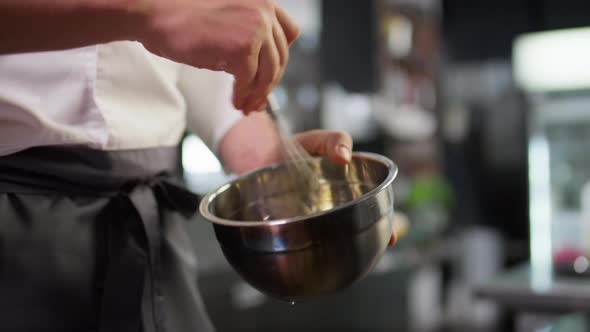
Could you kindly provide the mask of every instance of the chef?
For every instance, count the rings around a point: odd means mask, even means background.
[[[299,35],[298,27],[283,9],[270,0],[40,0],[36,1],[6,0],[0,2],[0,331],[163,331],[178,332],[213,331],[197,291],[194,256],[183,225],[196,211],[197,198],[172,180],[175,173],[179,140],[187,129],[201,137],[218,155],[230,171],[239,174],[279,160],[279,142],[270,119],[263,113],[244,114],[264,109],[266,97],[284,73],[290,47]],[[324,155],[340,164],[351,159],[352,139],[344,132],[316,130],[297,134],[297,139],[311,154]]]

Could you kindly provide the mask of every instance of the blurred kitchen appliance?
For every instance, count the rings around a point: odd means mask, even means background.
[[[539,287],[543,287],[543,281],[549,281],[553,272],[571,275],[584,275],[588,273],[590,252],[590,200],[590,148],[590,43],[590,28],[578,28],[521,35],[514,43],[514,76],[519,87],[526,92],[530,106],[529,121],[529,172],[530,206],[531,260],[533,268],[546,271],[546,279],[540,281]]]

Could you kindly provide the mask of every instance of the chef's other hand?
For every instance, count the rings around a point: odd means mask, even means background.
[[[272,0],[136,0],[150,5],[141,8],[147,15],[148,29],[139,39],[152,53],[200,68],[227,72],[234,75],[235,81],[233,102],[236,108],[246,113],[263,109],[266,102],[266,97],[283,75],[289,56],[289,48],[300,35],[299,27],[287,13]]]
[[[353,140],[348,133],[341,131],[317,130],[308,131],[300,133],[295,136],[298,142],[311,154],[325,156],[337,163],[341,164],[345,164],[351,161],[352,155]],[[393,232],[389,242],[389,246],[393,246],[396,242],[397,237],[395,232]]]
[[[342,131],[320,130],[312,130],[296,134],[295,138],[307,152],[313,155],[324,156],[339,164],[345,164],[351,161],[352,155],[353,140],[349,134]]]

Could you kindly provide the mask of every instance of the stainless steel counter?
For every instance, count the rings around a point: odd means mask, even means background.
[[[490,299],[504,306],[523,311],[563,312],[584,311],[590,311],[590,279],[576,278],[567,278],[553,275],[544,270],[533,269],[529,263],[508,271],[491,282],[477,287],[475,291],[476,295]]]

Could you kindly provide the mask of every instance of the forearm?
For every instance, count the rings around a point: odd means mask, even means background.
[[[39,51],[58,50],[114,41],[136,39],[145,19],[141,7],[144,0],[2,0],[0,4],[0,54]]]
[[[0,0],[0,54],[64,49],[122,40],[136,40],[141,42],[150,52],[193,67],[231,73],[235,78],[233,102],[237,109],[247,112],[261,109],[269,92],[282,76],[288,59],[289,47],[299,36],[299,28],[281,7],[268,0],[48,0]]]
[[[235,124],[225,135],[219,144],[219,153],[227,168],[235,173],[240,174],[271,164],[278,162],[283,158],[281,141],[277,133],[275,125],[265,112],[259,112],[245,117]],[[352,137],[346,132],[334,130],[311,130],[295,134],[293,138],[311,155],[324,156],[338,164],[346,164],[352,159],[353,142]]]
[[[243,118],[234,125],[224,136],[219,145],[219,153],[221,158],[228,169],[237,174],[241,174],[278,161],[280,160],[280,146],[278,137],[273,123],[264,112],[252,114]]]

